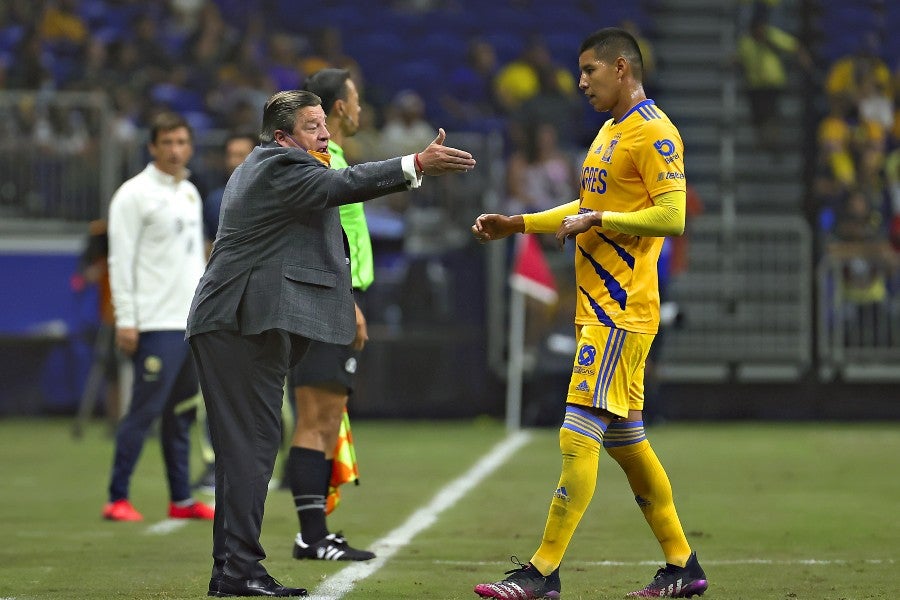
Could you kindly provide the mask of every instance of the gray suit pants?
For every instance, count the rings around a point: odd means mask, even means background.
[[[252,335],[242,335],[238,332],[218,330],[191,336],[190,342],[206,407],[212,444],[216,455],[215,470],[215,516],[213,524],[213,579],[222,574],[241,579],[259,578],[267,573],[260,563],[266,556],[259,539],[267,493],[281,439],[281,408],[285,378],[290,366],[298,360],[308,345],[308,340],[278,329]]]

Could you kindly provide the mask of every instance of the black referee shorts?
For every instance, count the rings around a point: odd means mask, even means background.
[[[361,352],[353,349],[352,345],[343,346],[316,341],[312,341],[302,359],[290,370],[290,381],[291,387],[304,386],[319,387],[325,384],[336,384],[346,388],[348,395],[352,393],[359,359]]]

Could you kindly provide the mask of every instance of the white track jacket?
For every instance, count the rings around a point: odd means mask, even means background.
[[[142,172],[122,184],[111,199],[108,222],[110,282],[117,328],[136,328],[140,331],[185,330],[188,313],[197,284],[204,271],[206,260],[203,236],[201,198],[195,186],[188,179],[177,180],[150,163]]]

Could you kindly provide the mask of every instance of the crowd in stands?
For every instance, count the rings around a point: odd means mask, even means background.
[[[636,32],[646,19],[640,6],[600,13],[585,2],[554,8],[536,0],[516,0],[488,6],[468,0],[449,2],[410,2],[399,0],[364,3],[337,0],[324,5],[307,1],[244,0],[8,0],[0,4],[0,89],[31,92],[12,106],[0,106],[5,140],[41,139],[52,153],[67,155],[92,152],[101,126],[97,114],[80,108],[61,108],[43,100],[60,91],[103,92],[112,104],[112,140],[134,147],[141,131],[155,114],[166,108],[184,115],[198,135],[210,130],[244,131],[258,129],[262,105],[274,90],[300,88],[309,75],[327,65],[350,69],[362,93],[364,128],[346,151],[353,162],[395,155],[433,138],[438,125],[449,131],[499,132],[507,142],[507,152],[525,151],[534,125],[550,123],[564,152],[574,153],[589,142],[601,121],[580,97],[577,87],[577,44],[596,24],[618,19]],[[439,32],[429,23],[442,23]],[[197,183],[203,192],[203,173]]]
[[[601,121],[578,95],[575,62],[576,43],[597,23],[614,19],[637,34],[648,56],[648,76],[652,87],[653,50],[640,28],[649,26],[646,11],[638,6],[597,15],[585,2],[547,8],[543,2],[520,0],[479,6],[478,19],[472,1],[432,2],[395,0],[365,3],[337,1],[322,6],[308,1],[250,0],[8,0],[0,4],[0,90],[26,90],[36,93],[1,116],[5,140],[32,139],[61,153],[87,151],[98,127],[90,113],[41,107],[41,94],[57,91],[102,91],[109,95],[114,113],[113,137],[129,144],[157,111],[168,108],[185,115],[196,131],[257,129],[263,103],[274,90],[300,87],[307,76],[326,65],[351,69],[364,99],[363,128],[346,151],[352,161],[380,158],[420,146],[441,125],[449,131],[502,132],[516,173],[528,168],[553,174],[544,184],[571,192],[572,176],[546,157],[578,155]],[[815,192],[820,202],[822,230],[837,238],[852,198],[865,196],[882,237],[900,245],[900,125],[896,116],[900,82],[890,36],[864,36],[855,51],[834,58],[824,86],[830,109],[819,126],[819,167]],[[545,205],[510,185],[509,202],[536,208]],[[441,32],[427,25],[440,21]]]
[[[828,63],[823,85],[823,96],[827,102],[827,111],[818,124],[817,137],[818,152],[813,193],[817,199],[821,252],[843,262],[843,296],[846,301],[863,310],[880,304],[899,292],[896,274],[900,263],[900,118],[900,56],[891,54],[889,39],[895,30],[887,28],[891,35],[886,38],[875,31],[858,32],[854,46]],[[845,28],[851,28],[856,21],[843,11]],[[863,14],[878,14],[877,5],[858,10]],[[867,20],[859,17],[867,26],[872,24]]]
[[[239,129],[258,119],[259,107],[273,90],[299,88],[310,74],[327,65],[348,68],[366,91],[364,95],[378,112],[377,126],[390,118],[392,99],[409,102],[408,88],[422,96],[429,120],[449,127],[483,131],[496,129],[526,100],[543,90],[541,69],[555,70],[561,92],[571,96],[576,90],[575,46],[590,26],[582,22],[569,35],[566,49],[559,43],[554,54],[539,36],[530,37],[526,30],[499,33],[461,29],[452,35],[416,29],[405,38],[400,17],[420,14],[402,2],[334,3],[303,24],[314,5],[308,2],[285,2],[247,1],[242,8],[227,0],[173,0],[147,3],[140,0],[9,0],[0,7],[0,89],[47,91],[102,90],[111,94],[118,114],[140,127],[163,106],[186,115],[197,131],[213,128]],[[328,8],[372,14],[368,4],[381,5],[379,29],[352,31],[353,23],[328,23]],[[404,60],[414,47],[428,66]],[[433,55],[418,51],[424,42]],[[462,7],[451,13],[460,16],[468,11]]]

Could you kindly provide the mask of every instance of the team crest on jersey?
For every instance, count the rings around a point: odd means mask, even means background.
[[[618,133],[609,143],[605,151],[601,157],[600,161],[607,163],[611,163],[612,155],[616,146],[620,140],[622,134]]]
[[[345,363],[344,368],[346,372],[350,374],[354,374],[357,370],[357,359],[351,356]]]

